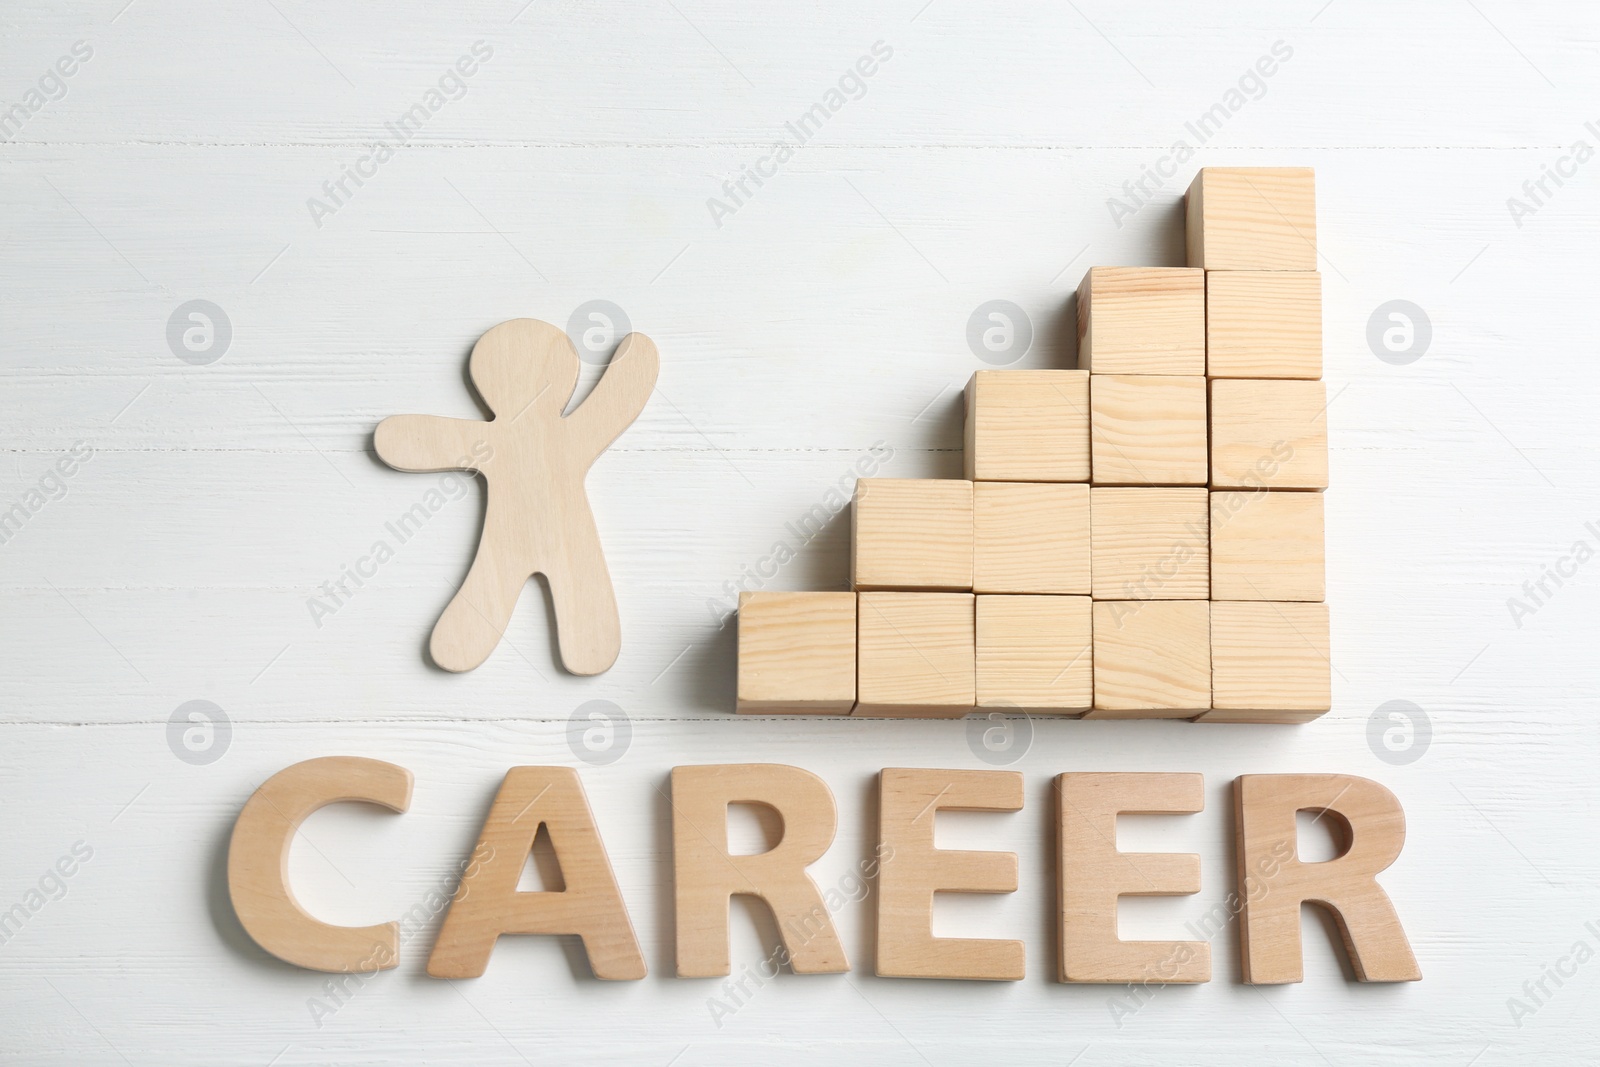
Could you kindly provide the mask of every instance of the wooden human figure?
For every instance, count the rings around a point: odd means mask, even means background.
[[[491,328],[475,344],[468,363],[472,382],[495,417],[489,421],[402,414],[384,419],[375,432],[376,453],[390,466],[407,472],[474,471],[487,482],[487,505],[480,543],[469,573],[431,632],[430,652],[437,665],[456,672],[474,669],[495,650],[522,589],[532,574],[544,574],[550,587],[563,666],[573,674],[594,675],[609,669],[620,651],[620,626],[614,593],[584,483],[591,464],[637,417],[653,391],[660,363],[654,342],[640,332],[627,335],[592,393],[571,414],[562,414],[576,387],[581,363],[568,337],[555,326],[533,319],[513,319]]]

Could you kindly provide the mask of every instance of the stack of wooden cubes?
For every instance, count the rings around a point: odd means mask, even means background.
[[[852,592],[746,592],[739,610],[738,711],[953,718],[991,708],[1090,718],[1179,718],[1205,722],[1306,722],[1330,708],[1329,622],[1324,596],[1323,498],[1327,482],[1326,395],[1321,376],[1321,297],[1316,248],[1313,174],[1309,169],[1210,168],[1200,171],[1187,195],[1188,268],[1091,268],[1079,289],[1079,370],[977,371],[966,389],[965,480],[860,479],[854,499]]]

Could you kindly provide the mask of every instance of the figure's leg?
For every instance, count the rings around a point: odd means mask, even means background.
[[[530,575],[495,550],[498,542],[488,536],[486,531],[467,576],[437,622],[430,639],[430,654],[440,667],[453,672],[471,671],[485,661],[497,646],[511,617],[518,598]]]
[[[568,518],[564,528],[562,551],[541,566],[549,585],[558,632],[558,642],[564,669],[576,675],[595,675],[605,671],[616,661],[621,645],[620,623],[615,597],[598,534],[584,495],[568,503]]]

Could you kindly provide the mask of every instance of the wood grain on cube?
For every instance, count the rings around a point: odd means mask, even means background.
[[[1085,484],[997,482],[974,482],[974,563],[973,590],[978,593],[1088,594],[1090,587],[1090,488]]]
[[[976,596],[976,695],[979,708],[1014,708],[1049,714],[1078,714],[1090,708],[1093,699],[1092,604],[1087,596],[982,595]]]
[[[738,617],[737,712],[747,713],[849,714],[855,702],[856,668],[856,594],[849,592],[744,592],[740,594]]]
[[[1322,376],[1322,314],[1321,275],[1314,271],[1210,271],[1206,272],[1207,374],[1215,378],[1267,378],[1316,379]]]
[[[895,717],[961,717],[975,707],[975,641],[974,596],[964,593],[863,592],[858,599],[858,650],[857,715]]]
[[[1213,270],[1267,270],[1314,271],[1317,267],[1314,175],[1310,168],[1211,168],[1202,168],[1188,190],[1186,210],[1188,265]]]
[[[1215,600],[1322,601],[1325,595],[1323,494],[1314,492],[1231,490],[1211,492],[1211,595]]]
[[[973,542],[972,482],[961,480],[913,479],[858,479],[852,512],[852,570],[854,587],[859,590],[970,590],[972,586]]]
[[[1208,493],[1200,487],[1096,487],[1091,490],[1092,595],[1099,600],[1170,600],[1207,599],[1210,587]]]
[[[1283,723],[1308,722],[1331,709],[1329,611],[1325,603],[1283,602],[1214,602],[1211,607],[1212,711],[1196,721]]]
[[[1048,482],[1086,482],[1089,478],[1089,373],[1079,370],[977,371],[968,382],[965,399],[965,474],[976,480]]]
[[[1092,476],[1095,485],[1205,485],[1208,471],[1206,398],[1206,379],[1202,376],[1120,375],[1091,375],[1090,393]]]
[[[1212,488],[1325,489],[1328,483],[1327,398],[1323,381],[1257,380],[1227,379],[1210,382],[1210,483]]]
[[[1210,707],[1210,669],[1209,602],[1208,601],[1094,601],[1094,707],[1084,718],[1191,718]]]
[[[1206,352],[1204,271],[1190,268],[1094,267],[1087,272],[1078,290],[1079,366],[1094,373],[1195,375],[1204,373]]]

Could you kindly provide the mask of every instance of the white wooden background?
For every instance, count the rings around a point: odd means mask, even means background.
[[[1600,546],[1596,269],[1600,161],[1586,161],[1517,225],[1505,203],[1582,141],[1600,146],[1600,13],[1584,2],[993,3],[484,0],[455,4],[7,0],[0,12],[0,104],[15,105],[81,40],[93,56],[0,145],[0,510],[43,485],[53,495],[0,550],[0,911],[22,903],[28,919],[0,948],[0,1058],[24,1064],[610,1063],[1379,1063],[1596,1062],[1600,872],[1595,575],[1587,564],[1521,620],[1506,605],[1582,540]],[[844,977],[778,977],[718,1026],[707,1006],[719,984],[672,978],[666,775],[679,762],[779,761],[819,772],[838,795],[842,828],[817,877],[835,886],[871,851],[870,790],[883,765],[982,767],[964,724],[734,718],[732,641],[707,608],[878,441],[894,450],[886,475],[947,475],[959,469],[959,385],[981,364],[965,341],[968,315],[991,298],[1026,308],[1037,337],[1018,367],[1072,365],[1069,295],[1089,265],[1181,263],[1180,193],[1196,166],[1311,165],[1317,169],[1334,486],[1327,495],[1336,710],[1304,729],[1043,721],[1013,763],[1028,779],[1024,813],[943,819],[940,840],[1021,852],[1020,892],[940,903],[940,933],[1025,938],[1030,976],[1009,986],[873,978],[868,900],[838,914],[856,969]],[[624,654],[608,675],[576,680],[554,666],[547,612],[526,594],[502,649],[476,673],[450,677],[423,662],[427,632],[465,568],[481,516],[476,494],[450,503],[320,629],[306,603],[437,481],[378,464],[370,432],[390,412],[476,413],[462,380],[469,343],[494,322],[524,314],[560,323],[589,299],[612,300],[662,348],[660,392],[589,479],[624,617]],[[1229,786],[1237,773],[1305,770],[1366,774],[1399,794],[1411,825],[1407,850],[1386,877],[1426,977],[1398,988],[1349,982],[1319,922],[1307,920],[1304,985],[1243,987],[1231,933],[1218,940],[1212,984],[1163,990],[1119,1026],[1106,988],[1056,985],[1050,935],[1049,777],[1087,769],[1202,771],[1209,808],[1190,819],[1125,819],[1123,847],[1200,852],[1206,887],[1198,897],[1125,903],[1124,937],[1175,937],[1230,889]],[[311,818],[291,858],[298,892],[330,922],[381,922],[449,883],[506,768],[523,762],[579,765],[652,970],[645,982],[602,984],[557,939],[505,938],[483,979],[445,984],[422,974],[431,931],[319,1025],[310,1006],[326,979],[267,959],[232,919],[222,878],[231,819],[260,780],[294,761],[337,752],[391,759],[416,772],[414,808],[401,818],[348,805]],[[719,228],[705,205],[880,40],[894,53],[802,152]],[[479,40],[493,55],[374,178],[318,227],[305,206]],[[1118,227],[1106,206],[1280,40],[1293,54],[1149,203]],[[1368,346],[1368,316],[1395,298],[1425,309],[1433,342],[1416,363],[1386,363]],[[233,338],[209,366],[179,360],[165,337],[169,315],[191,298],[221,306]],[[842,588],[847,563],[842,516],[766,587]],[[621,708],[632,735],[616,755],[570,744],[568,716],[594,698]],[[213,701],[231,720],[204,762],[170,741],[169,718],[189,700]],[[1392,699],[1420,707],[1432,729],[1370,742],[1369,717]],[[1583,941],[1585,962],[1537,1003],[1523,989]],[[735,957],[754,966],[768,935],[739,911]],[[59,489],[46,472],[80,440],[93,456]],[[93,855],[59,883],[47,874],[76,844]]]

